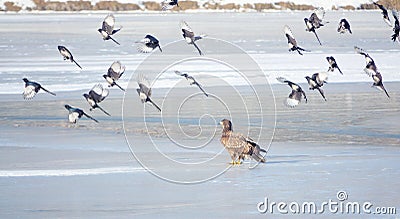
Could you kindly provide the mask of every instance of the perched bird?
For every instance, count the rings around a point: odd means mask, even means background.
[[[31,99],[38,93],[40,89],[52,95],[56,96],[56,94],[42,87],[39,83],[31,81],[30,81],[26,78],[21,79],[25,82],[25,86],[23,94],[22,94],[24,99]]]
[[[60,53],[63,57],[64,60],[70,60],[70,61],[75,63],[78,67],[82,69],[82,68],[75,60],[72,54],[66,47],[62,46],[58,46],[58,49]]]
[[[316,73],[312,75],[312,77],[307,76],[305,77],[309,85],[309,89],[312,90],[313,90],[317,89],[325,101],[326,101],[326,96],[325,98],[324,92],[321,87],[322,87],[324,83],[328,83],[326,82],[328,75],[325,73]]]
[[[65,108],[69,111],[69,115],[68,118],[70,123],[77,123],[77,122],[83,115],[92,120],[98,123],[98,121],[84,112],[84,111],[78,108],[71,107],[70,105],[65,105]]]
[[[278,77],[277,80],[282,83],[288,84],[289,86],[292,90],[285,102],[285,106],[293,108],[296,107],[301,101],[302,98],[303,96],[307,104],[307,98],[305,93],[301,87],[297,84],[290,81],[283,77]]]
[[[390,97],[388,93],[383,84],[382,79],[381,73],[377,72],[375,72],[371,75],[374,82],[372,86],[372,87],[376,87],[378,89],[382,91],[386,94],[389,99]]]
[[[336,62],[335,58],[332,56],[328,57],[326,57],[327,60],[330,66],[328,70],[328,71],[332,71],[333,72],[335,68],[338,69],[339,72],[343,75],[343,74]]]
[[[89,92],[88,94],[83,94],[84,97],[91,107],[90,110],[91,111],[94,109],[98,108],[107,115],[110,116],[112,116],[107,112],[102,108],[97,104],[101,102],[109,95],[109,93],[108,89],[104,88],[103,87],[101,84],[96,84]]]
[[[324,26],[324,24],[322,22],[325,12],[323,8],[318,8],[311,14],[309,18],[304,18],[304,21],[306,25],[306,31],[311,32],[313,32],[317,39],[320,45],[322,45],[318,36],[316,32],[316,29],[318,29],[322,26]]]
[[[110,40],[110,39],[116,43],[116,44],[120,45],[116,40],[111,37],[113,35],[119,31],[120,31],[122,27],[121,27],[118,29],[114,29],[115,22],[115,18],[112,14],[108,14],[110,15],[107,15],[102,23],[102,27],[98,29],[98,31],[102,36],[104,41],[105,40]]]
[[[200,90],[204,93],[204,95],[208,97],[208,95],[204,90],[200,84],[194,79],[195,78],[185,73],[181,73],[180,71],[175,71],[175,75],[176,73],[177,75],[185,77],[186,79],[190,84],[190,85],[194,85],[198,86]]]
[[[300,55],[304,55],[300,52],[302,51],[311,52],[308,50],[306,50],[298,46],[296,41],[291,30],[290,29],[286,24],[284,27],[284,32],[286,37],[288,41],[289,49],[289,51],[297,51]]]
[[[393,27],[394,34],[391,36],[394,43],[396,40],[400,43],[399,33],[400,31],[399,17],[397,11],[393,10],[392,9],[392,13],[395,20],[394,25],[394,29]]]
[[[220,141],[230,155],[232,162],[229,164],[241,164],[241,160],[243,160],[246,158],[252,158],[258,162],[265,163],[265,159],[261,154],[261,152],[267,153],[267,151],[259,146],[257,142],[250,138],[240,133],[233,132],[232,125],[231,121],[227,120],[228,119],[224,119],[219,122],[222,127],[222,135]]]
[[[144,39],[141,40],[136,42],[137,48],[138,51],[142,53],[149,53],[153,51],[153,50],[157,48],[162,52],[162,50],[160,46],[159,41],[158,39],[151,35],[146,35]]]
[[[370,55],[367,52],[360,48],[356,46],[354,48],[357,53],[363,55],[365,58],[366,64],[366,68],[365,66],[364,70],[368,75],[371,75],[378,71],[377,67],[374,61]]]
[[[377,3],[377,2],[372,1],[372,3],[378,7],[382,12],[380,13],[383,15],[383,19],[390,27],[392,26],[388,13],[387,9],[382,5]]]
[[[343,34],[347,31],[351,34],[352,34],[351,27],[350,29],[350,24],[347,20],[343,18],[344,19],[341,19],[338,26],[337,31],[338,32],[342,34]]]
[[[152,101],[151,98],[152,91],[150,87],[150,84],[146,77],[144,75],[140,74],[137,78],[137,82],[139,86],[139,87],[137,90],[139,97],[142,103],[147,103],[147,102],[151,104],[155,107],[161,112],[161,108]]]
[[[179,7],[178,2],[178,0],[163,0],[165,1],[161,2],[161,7],[163,11],[172,9],[175,5],[178,7]]]
[[[200,49],[195,42],[205,37],[205,35],[195,36],[195,35],[191,28],[185,21],[181,21],[180,24],[181,29],[183,34],[182,35],[188,44],[193,44],[198,51],[200,55],[203,55],[202,51]]]
[[[118,61],[114,62],[112,64],[109,68],[107,74],[103,75],[103,78],[109,83],[109,87],[116,86],[122,90],[122,91],[126,91],[121,86],[116,83],[116,82],[123,74],[125,70],[125,66],[121,65],[122,64]]]

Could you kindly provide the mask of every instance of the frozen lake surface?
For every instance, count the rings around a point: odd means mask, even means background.
[[[400,211],[399,187],[400,125],[400,75],[397,69],[400,45],[390,41],[391,29],[383,22],[379,11],[335,12],[326,13],[326,20],[330,22],[318,32],[323,44],[319,46],[312,33],[306,33],[303,20],[311,12],[139,14],[116,14],[116,24],[124,27],[115,37],[122,46],[103,41],[96,30],[106,14],[48,14],[0,15],[0,27],[4,30],[0,36],[0,98],[0,218],[212,218],[261,218],[282,216],[279,212],[260,214],[256,205],[267,198],[271,202],[314,202],[318,205],[328,201],[372,203],[371,214],[346,214],[326,212],[318,216],[337,218],[343,216],[350,218],[376,218],[379,207],[393,207]],[[217,124],[223,118],[232,119],[235,131],[248,134],[269,150],[266,163],[250,168],[254,163],[246,162],[240,166],[228,166],[229,157],[219,141],[221,129]],[[125,93],[112,87],[109,97],[100,105],[113,116],[108,116],[97,110],[91,111],[82,96],[96,83],[104,83],[102,76],[116,59],[126,65],[127,70],[120,83],[129,90]],[[143,68],[151,80],[159,74],[155,69],[167,69],[155,82],[153,91],[154,101],[162,106],[162,114],[147,104],[144,109],[136,93],[136,83],[128,83],[136,68]],[[304,76],[329,69],[325,58],[334,55],[345,75],[333,71],[325,88],[326,103],[317,92],[308,90]],[[353,51],[355,45],[365,49],[374,59],[384,78],[385,86],[392,98],[371,87],[372,81],[363,71],[365,59]],[[286,108],[282,103],[291,91],[287,85],[276,84],[276,76],[284,76],[300,84],[308,95],[308,104],[303,102],[295,109]],[[208,35],[210,39],[197,43],[206,55],[199,59],[196,49],[182,41],[179,26],[180,20],[186,20],[196,33]],[[155,51],[151,56],[138,54],[133,43],[151,32],[160,39],[164,52]],[[57,93],[56,97],[40,93],[31,101],[22,100],[23,76],[38,82]],[[300,45],[313,51],[302,56],[288,52],[283,30],[285,23],[291,27]],[[81,108],[101,122],[97,123],[82,118],[76,126],[67,124],[67,113],[63,104],[70,104]],[[173,73],[174,68],[192,73],[211,96],[197,95],[198,89]],[[73,63],[63,62],[56,45],[66,45],[84,69],[80,71]],[[352,23],[353,35],[340,35],[336,32],[337,22],[344,16]],[[190,59],[167,68],[171,59],[177,57]],[[343,190],[348,196],[346,200],[339,201],[336,194]],[[397,218],[398,214],[379,214],[384,218]],[[242,75],[228,66],[231,62],[239,70],[244,70]],[[296,214],[302,218],[317,217],[313,214]],[[143,60],[156,61],[144,66],[140,65]],[[228,63],[215,62],[219,57]],[[249,57],[254,59],[262,71],[253,62]]]

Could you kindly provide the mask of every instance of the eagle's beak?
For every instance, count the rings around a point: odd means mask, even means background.
[[[223,123],[221,120],[219,123],[222,127]]]

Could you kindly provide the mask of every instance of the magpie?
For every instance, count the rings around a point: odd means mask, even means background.
[[[147,35],[141,40],[136,42],[137,48],[138,51],[142,53],[149,53],[156,49],[157,47],[162,53],[162,50],[158,39],[151,35]]]
[[[87,95],[87,93],[83,94],[84,97],[91,107],[90,110],[91,111],[94,109],[98,108],[107,115],[110,116],[112,116],[101,107],[98,104],[104,100],[109,94],[109,90],[105,88],[100,84],[96,84],[89,92]]]
[[[198,83],[195,79],[195,78],[185,73],[181,73],[180,71],[175,71],[175,75],[176,73],[177,75],[185,77],[187,81],[188,81],[190,85],[194,85],[198,86],[199,89],[203,92],[206,97],[208,97],[208,95],[204,90],[201,85],[201,84]]]
[[[118,61],[114,62],[112,64],[109,68],[107,74],[103,75],[103,78],[109,83],[109,87],[116,86],[122,90],[122,91],[126,91],[121,86],[116,83],[116,82],[123,74],[125,70],[125,66],[121,65],[122,64]]]
[[[377,2],[372,1],[372,3],[378,7],[382,12],[381,13],[383,17],[383,19],[387,25],[388,24],[391,27],[392,26],[388,13],[387,9],[382,5],[377,3]]]
[[[175,5],[178,7],[179,7],[178,2],[178,0],[163,0],[165,1],[161,2],[161,7],[163,11],[172,9]]]
[[[307,104],[307,98],[305,93],[301,87],[297,84],[290,81],[283,77],[277,77],[276,79],[280,82],[289,85],[289,86],[292,90],[285,102],[285,105],[288,107],[293,108],[297,106],[301,101],[301,100],[303,96]]]
[[[195,36],[195,35],[191,28],[185,21],[181,21],[180,24],[181,29],[182,33],[182,35],[188,44],[193,44],[198,51],[200,55],[203,55],[202,51],[200,49],[195,42],[205,37],[205,35]]]
[[[317,39],[320,45],[322,45],[318,36],[316,32],[316,29],[318,29],[322,26],[324,26],[324,24],[322,22],[325,12],[323,8],[318,8],[311,14],[309,18],[304,18],[304,21],[306,25],[306,31],[311,32],[313,32]]]
[[[142,103],[149,103],[153,105],[155,107],[161,112],[161,108],[156,104],[152,101],[151,97],[152,91],[150,87],[150,84],[146,77],[144,75],[140,74],[137,78],[137,82],[140,88],[136,89],[140,99]]]
[[[70,60],[70,61],[75,63],[78,67],[82,69],[82,68],[75,60],[72,54],[66,47],[62,46],[58,46],[58,49],[60,53],[63,57],[64,60]]]
[[[325,73],[316,73],[311,76],[312,77],[307,76],[305,77],[309,85],[309,89],[312,90],[313,90],[317,89],[325,101],[326,101],[326,96],[325,98],[324,92],[321,87],[322,87],[324,83],[328,83],[326,82],[328,75]]]
[[[330,57],[326,57],[327,60],[330,66],[328,70],[328,71],[332,71],[333,72],[335,68],[338,69],[339,72],[343,75],[343,74],[336,62],[335,58],[332,56],[328,56]]]
[[[72,123],[76,124],[79,119],[83,116],[85,116],[90,119],[98,123],[98,121],[84,112],[82,109],[72,107],[69,105],[64,105],[64,106],[68,111],[69,112],[68,119],[70,123]]]
[[[301,51],[309,52],[311,51],[302,48],[298,46],[296,41],[290,28],[286,25],[284,27],[284,32],[286,37],[288,41],[289,51],[296,51],[301,55],[303,55]]]
[[[392,13],[395,20],[394,24],[394,28],[393,29],[394,33],[391,37],[394,43],[396,40],[400,43],[399,33],[400,31],[399,17],[397,11],[393,10],[392,9]]]
[[[48,90],[41,86],[42,85],[36,82],[30,81],[26,78],[21,79],[25,82],[25,86],[23,94],[22,94],[24,99],[31,99],[38,93],[40,89],[54,96],[56,96],[56,94]]]
[[[118,29],[114,29],[115,21],[115,17],[111,14],[110,14],[106,16],[102,23],[102,27],[98,29],[98,31],[102,36],[104,41],[105,40],[110,40],[110,39],[116,43],[116,44],[121,45],[116,40],[111,37],[113,35],[119,31],[120,31],[122,27],[121,27]]]
[[[351,34],[352,34],[351,27],[350,29],[350,24],[347,20],[343,18],[344,19],[341,19],[338,26],[337,31],[338,32],[342,34],[343,34],[347,31]]]

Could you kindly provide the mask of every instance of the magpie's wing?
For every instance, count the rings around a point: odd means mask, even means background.
[[[136,79],[137,79],[137,82],[139,86],[140,91],[144,93],[149,97],[151,96],[151,91],[150,84],[148,80],[143,74],[139,74]]]
[[[145,38],[137,42],[136,43],[137,51],[143,53],[149,53],[153,51],[155,49],[147,45],[152,41],[148,38]]]
[[[285,25],[284,28],[284,32],[288,40],[288,42],[289,42],[295,46],[297,47],[297,43],[291,30],[289,27],[290,26]]]
[[[115,22],[115,18],[112,14],[108,14],[110,15],[107,15],[103,22],[102,27],[102,29],[106,32],[108,33],[106,34],[112,35],[113,33],[114,26]]]
[[[117,80],[121,77],[125,70],[125,66],[121,66],[123,65],[118,61],[115,62],[114,61],[108,70],[108,77],[109,75],[112,79]]]

